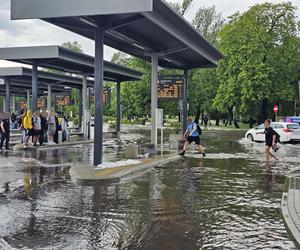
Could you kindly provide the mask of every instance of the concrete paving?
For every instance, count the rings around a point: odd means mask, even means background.
[[[286,181],[285,188],[282,199],[281,209],[283,218],[288,232],[292,238],[297,248],[300,249],[300,171],[295,171],[288,176]]]
[[[85,186],[93,186],[99,184],[117,182],[121,180],[133,178],[137,176],[158,165],[162,165],[170,162],[178,160],[180,157],[176,154],[168,154],[170,155],[152,157],[148,159],[143,159],[140,164],[124,166],[120,167],[116,167],[101,169],[97,169],[92,166],[73,165],[71,169],[70,168],[70,173],[71,177],[77,184]]]
[[[19,151],[32,150],[41,151],[46,150],[50,150],[59,149],[65,147],[69,147],[79,145],[89,144],[93,143],[93,140],[87,140],[85,141],[79,141],[65,142],[57,144],[53,144],[53,145],[48,144],[41,146],[36,147],[32,145],[25,149],[23,144],[16,144],[13,148],[14,151]]]

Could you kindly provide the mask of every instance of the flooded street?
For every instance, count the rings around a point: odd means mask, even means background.
[[[91,145],[80,146],[65,149],[41,151],[34,155],[27,153],[9,153],[5,166],[0,166],[0,249],[133,249],[156,250],[233,249],[295,249],[293,242],[289,238],[280,215],[280,205],[285,175],[300,167],[300,145],[281,145],[278,154],[280,161],[264,162],[262,151],[265,144],[253,143],[243,139],[244,131],[210,131],[204,131],[204,141],[207,151],[206,159],[193,154],[178,161],[154,168],[140,177],[115,184],[87,187],[78,186],[70,180],[68,163],[75,162],[89,163],[93,154]],[[124,145],[107,142],[105,150],[105,161],[123,159],[122,149]],[[143,141],[148,136],[134,135],[135,140]],[[127,136],[126,143],[133,143],[132,136]]]

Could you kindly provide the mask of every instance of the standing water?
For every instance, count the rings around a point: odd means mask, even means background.
[[[132,249],[161,250],[226,249],[295,249],[294,245],[287,235],[280,214],[280,205],[285,174],[299,167],[300,146],[294,145],[282,145],[278,154],[280,161],[265,163],[262,156],[263,144],[251,143],[242,139],[243,132],[217,131],[204,131],[206,148],[208,153],[205,159],[198,156],[186,157],[175,162],[156,167],[138,178],[104,186],[81,187],[73,183],[70,179],[67,166],[45,165],[57,162],[57,157],[61,157],[61,153],[57,156],[52,152],[52,158],[44,155],[38,155],[39,161],[19,166],[15,170],[19,179],[3,185],[0,189],[0,249],[91,249]],[[64,151],[63,156],[66,162],[79,160],[82,149],[74,148]],[[92,149],[87,147],[85,154],[89,155]]]

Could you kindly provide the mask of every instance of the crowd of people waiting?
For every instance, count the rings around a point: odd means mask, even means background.
[[[59,131],[63,132],[62,133],[62,142],[68,141],[69,136],[68,127],[68,121],[67,117],[58,114],[52,110],[49,112],[44,111],[42,112],[39,111],[33,112],[30,110],[21,110],[18,115],[12,114],[2,113],[2,117],[0,117],[0,131],[1,135],[0,146],[0,153],[5,142],[5,149],[9,151],[9,145],[10,135],[11,129],[17,130],[19,129],[22,133],[22,137],[21,142],[24,146],[24,148],[28,148],[31,144],[34,146],[41,146],[45,144],[51,145],[59,143]]]

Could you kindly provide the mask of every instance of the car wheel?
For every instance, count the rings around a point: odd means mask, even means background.
[[[253,142],[254,140],[253,136],[251,135],[253,134],[248,134],[247,137],[247,139]]]

